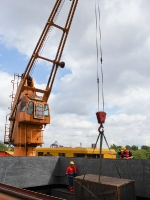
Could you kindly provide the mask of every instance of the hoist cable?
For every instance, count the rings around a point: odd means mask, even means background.
[[[101,40],[101,36],[100,19],[100,11],[99,0],[98,0],[98,4],[97,6],[97,1],[95,1],[95,10],[96,26],[96,42],[97,58],[97,76],[98,92],[98,100],[99,98],[99,72],[98,67],[99,69],[99,64],[101,64],[101,70],[102,86],[102,95],[103,109],[104,112],[104,103],[103,86],[103,78],[102,61],[102,53]],[[102,167],[102,148],[103,138],[103,134],[104,130],[100,131],[99,129],[100,146],[99,163],[99,188],[102,194],[102,185],[100,183],[100,179]],[[100,44],[98,49],[98,33],[99,35],[99,42]],[[98,112],[99,110],[99,99],[98,101]],[[103,200],[105,198],[103,194],[102,197]],[[100,54],[100,59],[99,56],[99,52]],[[99,21],[99,26],[98,24]]]
[[[101,64],[101,71],[102,87],[102,102],[103,112],[104,110],[104,97],[103,84],[104,80],[103,78],[103,74],[102,61],[103,63],[102,54],[101,39],[101,34],[100,19],[100,11],[99,0],[98,1],[98,6],[95,0],[95,14],[96,28],[96,48],[97,64],[97,80],[98,96],[98,112],[99,110],[99,89],[100,91],[99,84],[99,64]],[[99,35],[99,41],[100,45],[98,45],[98,37],[97,35]],[[99,59],[99,55],[100,53],[100,57]]]
[[[82,178],[82,183],[81,184],[83,184],[81,185],[81,194],[80,194],[80,200],[82,200],[82,192],[83,192],[84,179],[85,179],[85,176],[87,174],[87,171],[88,171],[89,167],[90,166],[91,162],[88,162],[85,172],[84,172],[83,178]],[[93,148],[92,154],[91,154],[91,159],[93,156],[94,155],[94,151],[96,147],[101,134],[101,132],[99,132],[98,136],[97,136],[96,142],[94,148]],[[102,188],[101,188],[101,191],[102,191]],[[101,187],[101,184],[100,187]],[[101,197],[104,198],[104,197]],[[103,196],[103,195],[102,196]]]
[[[98,15],[99,19],[98,17],[99,25],[99,39],[100,43],[99,50],[100,54],[101,58],[100,56],[101,70],[102,84],[102,94],[103,108],[103,112],[104,110],[104,95],[103,84],[104,86],[103,72],[102,61],[103,63],[102,54],[101,37],[101,33],[100,20],[100,11],[99,0],[98,1]],[[104,134],[104,132],[102,133],[107,146],[109,150],[110,153],[110,148],[108,144],[107,140]],[[117,166],[116,165],[115,160],[114,163],[117,170],[119,176],[121,179],[121,176]]]
[[[95,0],[95,13],[96,31],[96,48],[97,66],[97,81],[98,99],[98,112],[99,110],[99,100],[100,102],[99,95],[99,89],[100,91],[99,84],[99,64],[101,64],[101,68],[102,84],[102,93],[103,109],[104,112],[104,101],[103,84],[103,78],[102,61],[102,53],[101,40],[101,36],[100,19],[100,13],[99,0],[98,1],[98,7],[97,4],[97,0]],[[95,149],[99,139],[100,137],[100,147],[99,164],[99,191],[101,194],[101,198],[99,199],[103,199],[104,200],[105,198],[103,194],[102,188],[102,184],[100,184],[100,179],[102,168],[102,146],[104,134],[104,130],[100,131],[99,129],[99,133],[96,141],[95,148],[94,146],[91,158],[93,156],[94,152]],[[85,176],[87,173],[89,166],[91,163],[90,161],[87,165],[87,167],[83,176],[81,188],[81,191],[80,200],[82,199],[82,195],[84,182]],[[98,45],[98,39],[99,39],[100,45]],[[100,53],[100,60],[99,57],[99,51]],[[96,196],[99,198],[99,195]],[[99,21],[99,25],[98,27],[98,23]],[[99,38],[98,37],[99,34]]]
[[[100,20],[100,11],[99,0],[98,1],[98,9],[99,23],[99,36],[100,44],[99,49],[101,57],[100,56],[101,70],[102,84],[102,95],[103,109],[104,112],[104,97],[103,84],[104,80],[103,82],[103,72],[102,63],[103,61],[102,56],[102,52],[101,39],[101,33]]]
[[[100,131],[99,130],[100,140],[100,150],[99,163],[99,189],[101,192],[103,194],[102,185],[101,183],[100,185],[100,177],[102,173],[102,148],[103,138],[103,134],[104,130]],[[106,199],[105,198],[104,195],[103,195],[102,196],[102,200]]]
[[[99,1],[98,3],[98,7],[97,5],[97,1],[95,1],[95,14],[96,28],[96,45],[97,59],[97,80],[98,94],[98,112],[99,110],[99,52],[98,43],[98,39],[97,34],[98,36],[97,32],[98,34],[98,21],[97,6],[99,9]],[[101,157],[101,144],[100,145],[100,159]],[[100,173],[99,175],[99,183],[100,181]],[[99,27],[99,33],[100,31],[100,25]],[[100,35],[100,40],[101,38],[101,33]],[[101,139],[100,142],[101,143]],[[100,18],[99,19],[100,21]]]
[[[102,64],[103,60],[102,55],[101,36],[100,18],[100,11],[99,0],[95,0],[95,13],[96,31],[96,49],[97,73],[97,80],[98,98],[98,112],[99,110],[99,100],[100,102],[99,95],[100,91],[99,82],[99,63],[101,67],[100,66],[102,85],[102,99],[103,113],[104,111],[104,92],[103,87],[104,83],[103,70]],[[95,198],[97,198],[97,197],[104,200],[105,198],[104,193],[103,195],[102,184],[100,183],[100,179],[102,172],[102,149],[103,137],[108,147],[110,153],[110,149],[108,143],[104,134],[104,129],[100,130],[100,127],[99,129],[99,133],[96,142],[94,149],[93,147],[92,157],[95,149],[99,139],[100,139],[100,145],[99,166],[99,173],[98,171],[99,179],[99,191],[101,194],[101,198],[98,193]],[[81,184],[81,193],[80,200],[82,199],[82,193],[84,188],[83,188],[85,176],[87,174],[89,166],[91,163],[92,162],[88,162],[87,167],[83,176],[83,178]],[[116,168],[120,178],[121,178],[121,176],[115,162],[114,163]],[[99,22],[99,26],[98,24]],[[99,45],[98,43],[99,41]],[[99,55],[100,53],[100,57]]]
[[[101,60],[100,58],[101,64],[103,60],[102,59],[102,53],[101,40],[101,34],[100,21],[100,11],[99,0],[98,1],[98,9],[99,23],[99,30],[100,44],[100,48]]]
[[[104,139],[109,150],[109,153],[111,153],[110,148],[109,146],[106,138],[104,134]],[[121,175],[117,166],[114,160],[114,164],[118,173],[118,174],[121,179]]]
[[[99,56],[98,49],[98,44],[97,31],[97,16],[96,5],[96,1],[95,4],[95,14],[96,28],[96,48],[97,62],[97,82],[98,96],[98,112],[99,110],[99,77],[98,64],[98,54]]]

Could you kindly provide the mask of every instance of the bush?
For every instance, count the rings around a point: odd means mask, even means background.
[[[8,149],[8,148],[1,140],[0,145],[0,151],[7,151]]]

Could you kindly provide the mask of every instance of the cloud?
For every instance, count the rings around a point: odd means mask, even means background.
[[[3,140],[4,136],[5,125],[6,121],[6,115],[8,115],[10,112],[11,111],[7,108],[10,108],[11,102],[12,99],[8,97],[11,95],[12,95],[12,87],[11,80],[13,80],[13,77],[8,74],[8,73],[1,71],[0,72],[0,95],[1,93],[0,102],[0,139]],[[8,119],[9,117],[9,116],[7,117]]]
[[[0,104],[0,108],[1,110],[5,110],[5,107],[8,107],[8,103],[10,104],[11,99],[9,97],[12,93],[12,87],[13,87],[11,83],[11,79],[12,81],[13,79],[14,78],[7,73],[2,71],[0,71],[0,83],[1,81],[0,87],[1,99]]]
[[[103,87],[104,91],[105,109],[107,116],[105,125],[105,132],[107,139],[110,144],[114,143],[120,145],[139,145],[149,144],[149,126],[150,118],[149,109],[150,103],[149,87],[150,83],[149,72],[149,67],[150,59],[149,55],[150,47],[150,28],[148,19],[150,18],[150,3],[148,0],[142,1],[127,0],[117,1],[106,1],[100,2],[101,18],[101,26],[102,38],[101,42],[103,55],[103,64],[104,82]],[[97,130],[98,126],[95,114],[98,110],[97,68],[95,15],[94,11],[95,7],[95,2],[88,0],[81,0],[78,5],[64,50],[62,58],[66,64],[66,68],[70,73],[61,72],[62,69],[58,69],[60,74],[56,78],[54,84],[52,93],[49,99],[51,114],[51,124],[47,126],[44,135],[45,146],[48,146],[55,141],[64,146],[79,146],[80,142],[85,146],[91,146],[96,140],[98,134]],[[1,25],[0,30],[0,42],[8,48],[15,48],[26,57],[29,59],[31,55],[45,24],[55,2],[54,0],[42,2],[38,0],[26,1],[22,2],[14,0],[12,4],[11,0],[6,1],[2,0],[1,4],[0,21]],[[1,117],[2,119],[9,103],[8,96],[11,94],[9,82],[11,76],[7,73],[1,71],[0,88],[3,93],[0,103],[1,107]],[[43,54],[47,56],[53,57],[58,46],[59,33],[55,35],[56,31],[53,29]],[[35,79],[37,87],[45,88],[46,81],[41,74],[39,82],[35,72]],[[100,80],[100,101],[99,106],[102,110],[102,94],[101,74],[99,74]],[[60,25],[64,23],[64,11],[57,20]],[[64,10],[68,10],[67,1],[64,5]],[[52,69],[47,65],[46,71]],[[50,73],[47,71],[47,78]],[[2,68],[4,63],[0,63]]]

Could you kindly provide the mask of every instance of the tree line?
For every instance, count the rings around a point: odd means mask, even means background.
[[[138,146],[134,145],[130,146],[131,145],[127,145],[125,146],[127,150],[130,150],[135,160],[136,159],[150,159],[150,146],[142,145],[140,149],[139,150]],[[121,151],[121,146],[118,146],[114,144],[110,146],[110,148],[115,150],[117,152]],[[118,154],[117,157],[118,158],[120,158]]]
[[[0,142],[0,151],[14,151],[14,148],[11,146],[9,147],[6,145],[1,141]]]
[[[142,145],[140,149],[139,150],[138,146],[134,145],[130,146],[131,145],[127,145],[125,146],[127,150],[130,150],[135,160],[136,159],[150,159],[150,146]],[[0,142],[0,151],[14,151],[14,149],[11,145],[11,147],[9,147],[6,145],[1,141]],[[121,146],[118,146],[114,144],[110,146],[110,149],[114,149],[117,152],[121,151]],[[119,158],[120,158],[118,154],[116,157]]]

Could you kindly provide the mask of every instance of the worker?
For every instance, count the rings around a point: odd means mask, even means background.
[[[68,179],[69,184],[68,189],[71,191],[69,192],[73,192],[73,179],[77,174],[77,169],[75,165],[74,167],[74,162],[72,161],[70,161],[70,165],[71,166],[67,167],[66,171],[66,175]]]
[[[116,154],[120,155],[121,159],[132,159],[133,158],[132,153],[128,150],[127,150],[125,146],[122,146],[121,149],[121,151]]]
[[[127,150],[125,146],[122,146],[121,149],[121,151],[117,153],[116,152],[114,153],[115,152],[109,154],[115,155],[113,154],[117,155],[116,154],[120,155],[120,158],[124,160],[127,159],[132,159],[133,157],[132,153],[128,150]]]

